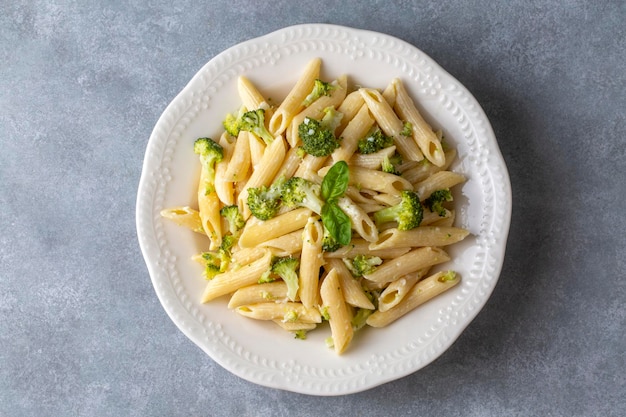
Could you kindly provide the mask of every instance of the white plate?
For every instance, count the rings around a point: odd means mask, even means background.
[[[479,104],[463,86],[420,50],[405,42],[387,35],[332,25],[309,24],[289,27],[237,45],[217,55],[204,66],[166,109],[158,121],[148,143],[137,199],[137,225],[139,241],[156,292],[163,306],[176,325],[214,360],[233,373],[256,384],[314,395],[336,395],[359,392],[415,372],[433,361],[449,347],[485,304],[497,282],[503,261],[511,214],[511,192],[508,174],[491,127]],[[191,143],[200,136],[219,137],[223,116],[239,107],[236,85],[237,76],[246,75],[268,97],[283,98],[295,82],[305,64],[312,57],[323,57],[323,78],[330,79],[346,73],[351,83],[383,89],[393,77],[401,77],[432,127],[442,129],[448,141],[458,149],[459,158],[452,169],[467,175],[468,181],[456,192],[457,224],[470,230],[473,235],[450,249],[453,260],[440,267],[457,270],[462,276],[461,284],[384,329],[369,328],[357,333],[349,349],[340,357],[324,346],[327,331],[312,331],[306,341],[297,340],[273,324],[250,320],[228,310],[223,300],[204,305],[199,302],[204,285],[200,266],[189,259],[191,255],[205,249],[206,242],[196,235],[162,219],[158,213],[165,207],[193,204],[199,165]]]

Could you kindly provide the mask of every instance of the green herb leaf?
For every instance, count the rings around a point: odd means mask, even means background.
[[[352,236],[351,229],[351,220],[335,202],[328,202],[323,206],[321,215],[322,221],[331,236],[340,244],[344,246],[349,244]]]
[[[344,161],[337,161],[329,170],[322,181],[321,188],[321,197],[327,202],[333,202],[344,194],[347,188],[349,181],[349,171],[348,164]]]

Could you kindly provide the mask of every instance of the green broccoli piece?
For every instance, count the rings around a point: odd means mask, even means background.
[[[448,270],[439,277],[438,276],[438,281],[444,283],[442,282],[452,281],[456,279],[456,272],[451,270]]]
[[[261,220],[268,220],[274,217],[280,208],[281,204],[282,185],[284,184],[284,179],[281,178],[269,187],[264,186],[248,188],[248,193],[247,202],[252,215]]]
[[[325,345],[329,348],[334,348],[334,340],[332,336],[328,336],[325,340]]]
[[[293,302],[296,298],[297,292],[299,288],[298,277],[297,271],[299,266],[299,259],[289,256],[287,257],[277,257],[272,260],[271,272],[272,272],[281,277],[287,286],[287,297]]]
[[[220,266],[221,261],[219,255],[213,252],[202,252],[201,256],[204,262],[205,268],[203,275],[208,280],[212,279],[217,275],[222,272]]]
[[[223,126],[227,133],[234,137],[237,137],[241,128],[241,123],[242,117],[245,112],[245,107],[242,106],[236,114],[232,113],[229,113],[222,122]]]
[[[295,339],[304,340],[307,338],[307,330],[304,329],[300,329],[293,332],[294,336]]]
[[[397,154],[395,154],[390,157],[385,156],[381,164],[381,168],[383,172],[390,173],[396,175],[402,174],[396,169],[396,165],[398,165],[402,163],[401,157]]]
[[[335,136],[334,131],[341,121],[343,114],[336,111],[332,106],[324,110],[325,114],[321,121],[318,121],[309,117],[305,118],[298,128],[298,133],[302,141],[302,149],[308,154],[319,157],[330,155],[334,150],[340,146],[339,141]]]
[[[282,320],[284,323],[291,322],[295,322],[297,321],[299,317],[298,312],[297,312],[294,310],[288,310],[284,315]]]
[[[323,321],[328,321],[330,320],[330,314],[327,306],[325,306],[320,308],[320,313]]]
[[[274,136],[269,132],[265,126],[265,109],[256,109],[258,110],[249,111],[243,114],[240,121],[239,126],[240,130],[248,131],[254,134],[263,140],[268,145],[273,142]]]
[[[323,227],[323,231],[322,250],[325,252],[333,252],[341,248],[343,246],[335,240],[329,232],[325,226]]]
[[[231,261],[232,253],[232,247],[236,244],[238,239],[232,235],[226,235],[222,237],[222,242],[218,250],[218,254],[220,261],[220,272],[224,272],[228,267]]]
[[[276,279],[273,275],[271,269],[266,271],[265,271],[258,280],[257,282],[260,284],[273,282],[277,280]]]
[[[424,204],[431,212],[438,213],[440,217],[445,217],[446,213],[446,210],[443,204],[445,202],[449,202],[453,200],[452,194],[449,189],[442,189],[434,191],[424,202]]]
[[[344,262],[354,277],[359,277],[372,273],[378,265],[382,264],[383,260],[379,257],[368,255],[356,255],[354,259],[344,259]]]
[[[236,236],[245,224],[243,217],[241,214],[237,205],[232,205],[228,206],[224,206],[220,211],[220,215],[225,218],[228,222],[229,226],[229,230],[232,235]]]
[[[312,182],[300,177],[292,177],[283,184],[281,198],[284,205],[291,208],[300,207],[305,207],[320,215],[324,203],[320,196],[320,186]]]
[[[208,175],[205,182],[205,191],[207,195],[214,191],[215,171],[215,165],[219,162],[223,160],[223,154],[224,156],[223,148],[216,142],[209,138],[198,138],[194,143],[194,153],[199,154],[200,161],[207,171]]]
[[[398,230],[409,230],[419,226],[423,217],[423,209],[418,194],[412,191],[405,191],[407,190],[401,192],[401,202],[394,206],[385,208],[374,213],[374,221],[378,224],[394,221],[398,221]]]
[[[403,130],[399,133],[403,136],[411,136],[412,134],[412,130],[413,128],[411,123],[409,122],[404,122],[403,126]]]
[[[365,137],[361,138],[358,142],[358,152],[362,154],[369,154],[377,152],[384,148],[391,147],[394,143],[393,138],[387,136],[377,127],[369,131]]]
[[[361,328],[365,326],[367,318],[376,310],[372,310],[363,308],[358,308],[355,313],[351,321],[351,324],[354,331],[360,330]]]
[[[321,96],[330,96],[331,92],[337,88],[337,85],[329,83],[316,79],[312,90],[307,96],[302,103],[303,106],[307,107]]]

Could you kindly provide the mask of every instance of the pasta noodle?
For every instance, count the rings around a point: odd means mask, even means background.
[[[283,100],[272,106],[254,84],[244,76],[238,78],[237,91],[242,104],[239,112],[263,109],[266,123],[253,132],[230,128],[219,137],[214,152],[222,152],[212,165],[201,158],[196,210],[191,202],[163,209],[160,216],[209,239],[191,258],[204,268],[205,288],[199,297],[203,304],[227,296],[229,309],[247,318],[272,322],[287,333],[303,339],[307,332],[328,328],[319,324],[328,320],[334,350],[338,355],[346,352],[358,329],[386,326],[460,282],[460,276],[453,271],[428,272],[434,267],[451,260],[444,248],[468,238],[470,231],[455,225],[455,212],[449,191],[467,180],[451,168],[456,158],[455,149],[442,146],[442,131],[434,132],[399,79],[393,79],[382,92],[372,88],[348,86],[348,76],[342,75],[329,83],[319,80],[323,60],[316,58],[309,61]],[[316,120],[322,130],[314,148],[303,146],[312,134],[300,128],[307,118]],[[368,148],[382,131],[381,143]],[[328,151],[323,140],[336,140]],[[328,89],[319,94],[320,85]],[[307,119],[305,127],[312,129]]]

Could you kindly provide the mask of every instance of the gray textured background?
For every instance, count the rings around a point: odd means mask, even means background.
[[[526,1],[408,2],[315,1],[306,6],[290,2],[215,1],[203,7],[188,1],[0,1],[0,416],[149,416],[249,415],[306,416],[337,415],[530,416],[626,416],[626,307],[626,215],[626,128],[625,124],[626,8],[624,1]],[[310,397],[252,385],[223,370],[175,328],[159,304],[137,244],[134,215],[136,193],[146,142],[158,117],[169,102],[207,60],[229,46],[288,25],[308,22],[334,23],[383,32],[407,40],[434,58],[476,96],[490,118],[512,178],[514,206],[507,256],[499,283],[484,309],[447,353],[418,373],[360,394],[330,398]]]

